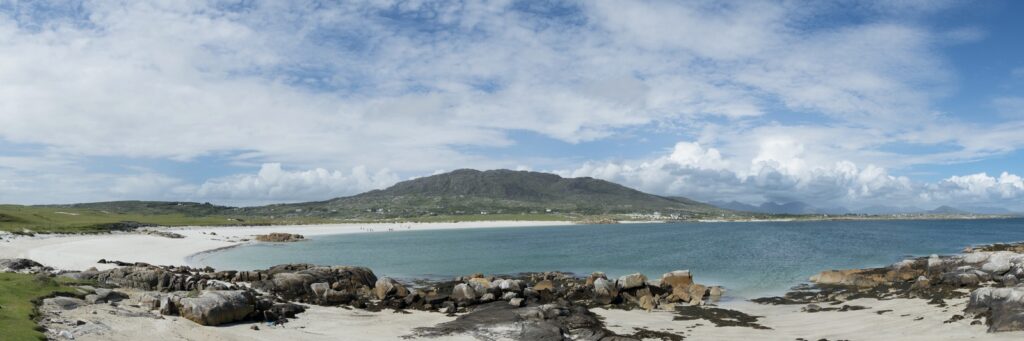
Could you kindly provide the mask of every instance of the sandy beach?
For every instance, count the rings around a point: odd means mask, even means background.
[[[679,320],[679,313],[668,308],[651,311],[596,308],[591,311],[603,320],[607,330],[623,335],[652,331],[685,336],[686,340],[865,340],[888,339],[911,340],[1008,340],[1024,338],[1024,332],[987,333],[984,325],[971,325],[972,319],[950,321],[950,317],[963,312],[967,298],[947,300],[948,306],[938,306],[921,299],[863,299],[850,300],[844,304],[863,306],[862,310],[806,312],[803,305],[770,305],[735,299],[722,302],[718,307],[742,312],[758,318],[756,323],[768,329],[759,329],[746,326],[719,326],[705,319]],[[213,327],[203,327],[180,317],[161,317],[131,304],[117,306],[94,304],[71,310],[42,309],[52,320],[43,323],[52,331],[69,330],[81,340],[135,340],[158,332],[162,339],[177,340],[271,340],[288,339],[329,340],[341,338],[349,340],[390,340],[414,337],[416,328],[433,326],[454,320],[455,316],[423,311],[399,312],[388,310],[373,312],[350,308],[310,306],[307,311],[283,326],[271,326],[264,323],[246,322]],[[83,270],[90,267],[111,268],[115,265],[95,263],[100,259],[168,265],[184,265],[189,256],[202,252],[251,243],[252,236],[274,232],[296,233],[306,236],[359,233],[400,233],[404,231],[566,225],[570,222],[496,222],[307,225],[289,226],[162,228],[158,230],[180,234],[185,238],[174,238],[138,233],[121,233],[98,235],[42,235],[31,237],[2,236],[0,243],[0,258],[29,258],[58,269]],[[485,335],[458,334],[442,337],[450,340],[503,339]],[[83,327],[68,326],[65,321],[86,321]]]
[[[225,227],[188,227],[160,228],[159,231],[178,233],[185,238],[169,238],[160,236],[135,233],[120,233],[89,235],[40,235],[29,237],[6,235],[0,242],[0,258],[29,258],[56,269],[81,271],[91,267],[101,269],[111,268],[115,265],[96,263],[101,259],[129,262],[142,262],[158,265],[186,265],[189,256],[199,253],[253,242],[253,236],[275,232],[290,233],[311,236],[362,233],[398,233],[405,231],[439,230],[570,225],[575,223],[567,221],[482,221],[476,222],[428,223],[377,223],[355,224],[293,225]]]

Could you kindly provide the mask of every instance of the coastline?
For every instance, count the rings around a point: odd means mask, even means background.
[[[101,270],[116,267],[112,264],[96,264],[98,260],[103,259],[127,262],[141,262],[157,265],[188,265],[191,258],[198,255],[257,242],[252,240],[255,235],[277,232],[284,232],[310,236],[335,235],[361,233],[385,233],[409,231],[556,226],[569,226],[577,224],[571,221],[469,221],[444,223],[369,223],[347,224],[290,225],[240,226],[196,226],[149,228],[145,230],[177,233],[185,238],[173,238],[141,233],[116,232],[108,234],[76,235],[53,234],[30,236],[9,236],[0,241],[0,258],[29,258],[59,270],[82,271],[94,266]]]
[[[757,323],[772,329],[761,329],[742,326],[719,326],[704,319],[680,320],[678,312],[667,310],[652,311],[594,308],[593,313],[606,321],[608,330],[624,335],[645,332],[684,334],[687,340],[727,340],[860,339],[955,340],[970,339],[1003,340],[1020,339],[1024,332],[986,333],[986,327],[967,320],[950,320],[951,316],[967,306],[967,298],[947,299],[948,305],[935,305],[922,298],[879,299],[875,298],[857,298],[843,303],[864,308],[859,310],[807,312],[804,304],[772,305],[743,300],[724,300],[710,306],[740,312],[758,318]],[[21,236],[0,242],[0,258],[26,257],[57,268],[82,270],[92,266],[102,269],[117,267],[112,264],[89,264],[101,259],[168,265],[187,265],[187,260],[196,255],[253,243],[252,235],[274,232],[297,233],[312,236],[323,235],[457,229],[573,225],[569,222],[494,222],[435,223],[402,223],[309,225],[288,226],[159,228],[155,230],[182,234],[180,239],[142,233],[119,233],[100,235],[44,235],[32,237]],[[453,321],[465,312],[450,315],[415,311],[411,313],[371,312],[343,307],[322,307],[314,305],[284,328],[248,323],[233,324],[222,327],[200,327],[182,318],[157,319],[137,316],[132,307],[113,308],[103,305],[91,305],[86,308],[60,312],[60,316],[87,321],[88,325],[110,326],[103,332],[75,331],[76,340],[131,340],[149,335],[156,330],[190,339],[269,340],[286,338],[335,339],[342,337],[358,340],[412,338],[431,339],[414,333],[416,328],[428,327]],[[455,334],[447,337],[467,340],[478,339],[471,334]],[[49,322],[48,329],[64,328],[59,323]],[[259,325],[260,331],[250,330],[253,325]],[[98,309],[104,314],[89,313]],[[369,326],[363,321],[374,321]]]

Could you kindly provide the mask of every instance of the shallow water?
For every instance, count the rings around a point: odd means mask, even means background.
[[[781,293],[821,270],[881,266],[912,256],[955,253],[970,245],[1024,240],[1024,218],[993,220],[844,221],[824,222],[696,223],[590,225],[364,233],[313,237],[304,242],[279,244],[255,244],[199,255],[192,259],[193,264],[223,269],[259,269],[282,263],[311,263],[325,265],[358,265],[370,267],[376,274],[402,278],[444,278],[478,272],[498,274],[555,270],[584,274],[599,270],[614,276],[641,271],[651,279],[671,270],[690,269],[699,283],[725,286],[733,297],[754,297]]]

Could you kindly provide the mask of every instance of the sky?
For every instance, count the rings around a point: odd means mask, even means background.
[[[652,193],[684,196],[699,200],[751,203],[803,201],[821,207],[915,206],[928,209],[941,205],[995,207],[1024,212],[1024,20],[1024,2],[1016,1],[550,1],[126,1],[0,1],[0,203],[33,204],[123,200],[185,200],[241,206],[327,199],[385,187],[403,180],[461,168],[530,170],[605,179]]]

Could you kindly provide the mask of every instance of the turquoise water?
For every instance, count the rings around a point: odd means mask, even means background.
[[[323,265],[358,265],[370,267],[376,274],[402,278],[445,278],[478,272],[494,274],[557,270],[584,274],[599,270],[614,275],[641,272],[652,278],[672,270],[690,269],[699,283],[724,285],[734,297],[755,297],[781,293],[821,270],[888,265],[909,256],[956,253],[970,245],[1024,240],[1024,219],[995,220],[790,222],[638,224],[499,228],[453,230],[384,232],[313,237],[309,242],[249,245],[196,256],[192,263],[222,269],[259,269],[282,263],[311,263]]]

